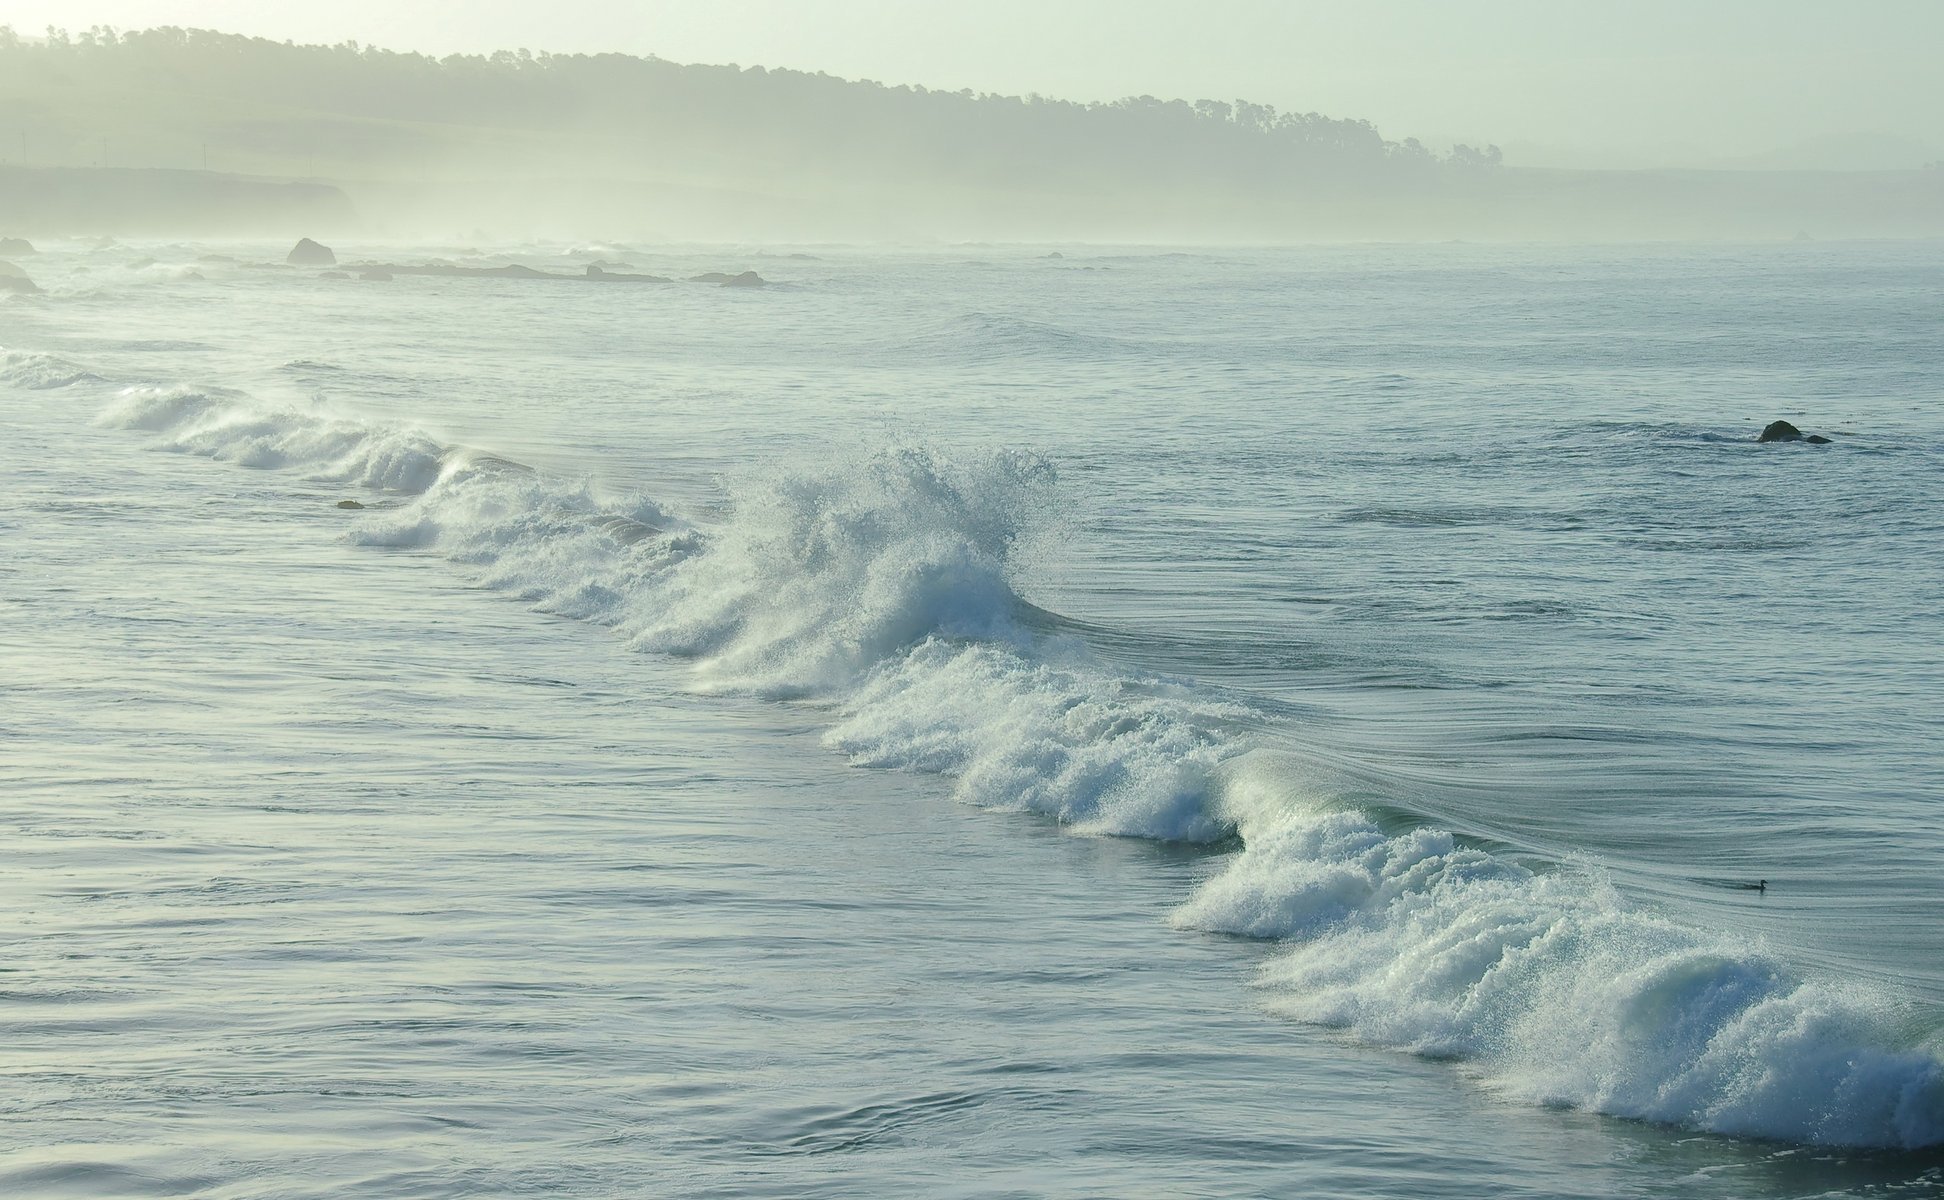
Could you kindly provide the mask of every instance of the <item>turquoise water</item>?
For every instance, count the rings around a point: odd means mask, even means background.
[[[734,250],[528,246],[463,259],[567,267],[597,256],[667,275],[759,268],[765,290],[419,278],[371,284],[254,267],[282,246],[49,246],[27,265],[49,294],[0,302],[11,460],[5,509],[5,909],[0,1176],[12,1194],[1800,1196],[1944,1191],[1940,892],[1939,394],[1944,247],[1930,243],[1628,248],[1352,247],[1186,254],[977,247],[778,258]],[[1834,438],[1828,447],[1753,444],[1776,416]],[[344,258],[463,253],[339,246]]]

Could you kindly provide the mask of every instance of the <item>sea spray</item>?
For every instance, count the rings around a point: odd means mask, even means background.
[[[1014,644],[1027,639],[1010,579],[1010,556],[1052,480],[1051,466],[1037,456],[1000,452],[951,458],[922,449],[897,448],[807,470],[783,472],[733,489],[734,517],[711,535],[709,548],[643,589],[631,635],[641,648],[697,657],[699,675],[709,686],[773,696],[840,696],[872,668],[929,636]]]

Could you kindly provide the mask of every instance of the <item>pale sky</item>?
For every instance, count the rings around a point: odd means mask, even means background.
[[[51,24],[77,31],[101,23],[125,29],[176,23],[299,41],[358,42],[438,53],[516,48],[653,54],[669,60],[788,67],[886,82],[1092,100],[1147,93],[1166,98],[1245,98],[1289,109],[1369,119],[1389,137],[1419,136],[1440,148],[1454,139],[1501,143],[1512,162],[1634,166],[1788,157],[1830,166],[1911,166],[1944,156],[1944,0],[1174,0],[415,0],[0,0],[0,22],[32,34]]]

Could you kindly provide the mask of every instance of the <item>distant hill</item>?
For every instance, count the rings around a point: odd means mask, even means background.
[[[688,65],[615,54],[427,57],[357,45],[303,46],[199,30],[167,28],[128,33],[99,30],[30,42],[0,28],[0,158],[38,168],[106,167],[332,181],[368,219],[395,232],[494,230],[627,237],[1266,239],[1322,237],[1670,235],[1752,233],[1944,231],[1927,176],[1859,188],[1800,181],[1699,183],[1662,174],[1523,172],[1504,167],[1496,146],[1438,153],[1412,139],[1388,140],[1367,122],[1235,101],[1130,98],[1106,105],[887,85],[790,70]]]
[[[0,230],[12,234],[48,235],[130,233],[228,234],[277,233],[296,227],[325,230],[346,228],[357,220],[349,200],[339,188],[324,184],[254,179],[201,171],[118,168],[25,168],[0,166]]]

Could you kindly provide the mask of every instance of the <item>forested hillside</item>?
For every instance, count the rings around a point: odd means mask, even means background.
[[[133,168],[317,181],[339,186],[364,220],[393,231],[494,229],[629,236],[836,238],[1041,238],[1233,240],[1355,236],[1788,236],[1800,228],[1878,233],[1944,232],[1944,171],[1828,176],[1741,173],[1537,172],[1504,167],[1496,146],[1435,152],[1413,139],[1389,140],[1366,121],[1277,110],[1243,100],[1129,98],[1109,104],[938,90],[764,67],[681,65],[650,57],[505,53],[437,58],[358,45],[304,46],[200,30],[18,34],[0,27],[0,164],[43,169]]]

